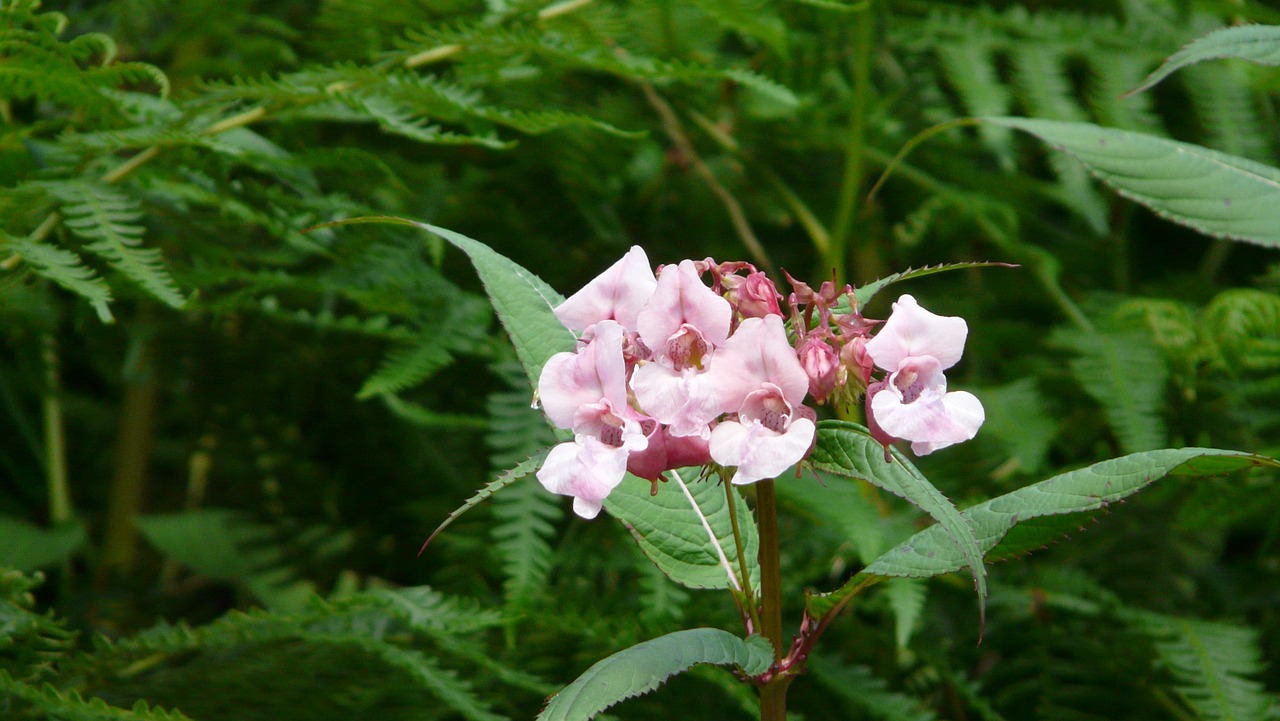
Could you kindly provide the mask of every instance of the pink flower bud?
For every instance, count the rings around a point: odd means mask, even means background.
[[[803,342],[797,352],[800,363],[809,379],[809,393],[820,404],[835,389],[837,370],[839,363],[836,353],[827,342],[820,338],[811,336]]]
[[[752,272],[732,289],[730,297],[740,314],[745,317],[764,317],[768,315],[782,315],[779,304],[781,297],[774,284],[763,272]]]

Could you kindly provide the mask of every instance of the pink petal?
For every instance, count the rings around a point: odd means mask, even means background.
[[[713,378],[723,412],[737,412],[748,395],[757,390],[766,382],[774,383],[780,388],[786,401],[793,406],[802,403],[808,390],[808,378],[787,338],[781,316],[771,315],[762,318],[750,318],[743,320],[735,332],[713,356],[709,372]]]
[[[721,422],[712,432],[709,446],[712,459],[721,465],[738,467],[731,482],[738,485],[753,483],[763,479],[775,478],[799,461],[809,452],[816,430],[814,422],[807,418],[793,418],[785,433],[780,433],[767,429],[758,420],[747,424],[734,421]]]
[[[878,367],[895,372],[903,359],[912,356],[932,356],[940,362],[942,370],[948,368],[958,362],[962,355],[967,333],[967,324],[963,318],[939,316],[919,306],[911,295],[903,295],[893,305],[893,311],[888,320],[878,333],[866,345],[866,350]]]
[[[573,428],[575,414],[580,407],[607,400],[616,408],[626,407],[627,402],[625,362],[622,353],[623,328],[615,321],[603,321],[594,326],[594,339],[575,353],[557,353],[545,364],[539,379],[539,397],[548,416],[558,428]]]
[[[553,310],[565,326],[575,331],[582,331],[601,320],[616,320],[629,330],[635,330],[638,315],[653,293],[657,283],[645,252],[638,246],[633,246],[626,255]]]
[[[557,494],[575,497],[574,510],[581,517],[590,519],[598,515],[605,497],[621,482],[625,475],[628,453],[626,449],[609,447],[590,437],[573,442],[562,443],[553,448],[536,476],[546,489]]]
[[[975,436],[978,429],[985,420],[985,411],[979,400],[970,393],[962,391],[946,393],[941,402],[945,406],[947,415],[958,425],[969,429],[967,436],[957,441],[943,441],[939,442],[917,441],[912,443],[912,451],[917,455],[922,456],[960,441],[967,440]]]
[[[700,373],[694,368],[676,371],[659,362],[649,362],[637,368],[632,375],[631,385],[641,409],[660,422],[669,425],[672,436],[698,436],[705,439],[709,433],[708,426],[721,412],[714,385],[708,373]]]
[[[976,397],[966,392],[952,392],[932,401],[902,402],[901,396],[890,386],[874,395],[870,404],[870,410],[876,422],[883,431],[896,438],[927,444],[925,453],[956,443],[972,439],[985,418],[984,410]]]
[[[713,348],[723,343],[727,338],[733,310],[728,302],[701,282],[693,260],[684,260],[676,267],[666,266],[657,282],[657,287],[639,316],[637,328],[644,343],[656,354],[662,355],[669,339],[679,331],[687,323],[701,333],[703,339]]]

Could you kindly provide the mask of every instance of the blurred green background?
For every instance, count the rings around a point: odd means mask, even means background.
[[[1274,250],[1207,238],[1163,220],[1092,182],[1078,164],[997,127],[951,129],[921,145],[870,199],[869,189],[904,143],[934,124],[965,115],[1015,115],[1087,122],[1163,135],[1276,165],[1280,70],[1234,62],[1201,63],[1139,96],[1119,97],[1183,44],[1215,28],[1241,22],[1280,23],[1277,9],[1246,1],[997,2],[778,0],[573,0],[564,3],[430,0],[4,2],[0,20],[0,565],[18,569],[0,576],[0,716],[15,718],[162,718],[137,699],[199,719],[530,719],[545,698],[603,655],[687,625],[737,626],[726,596],[676,587],[650,564],[617,521],[582,522],[529,477],[462,518],[419,557],[421,541],[477,488],[552,439],[466,259],[424,234],[387,225],[307,229],[335,219],[392,213],[478,238],[569,294],[637,243],[658,263],[710,256],[860,284],[912,266],[992,259],[1022,266],[943,273],[899,286],[936,312],[969,320],[969,347],[951,382],[981,397],[989,419],[975,441],[920,460],[920,468],[961,507],[1073,468],[1128,452],[1193,445],[1280,454],[1280,268]],[[835,623],[809,673],[791,688],[792,710],[808,719],[1279,719],[1280,489],[1275,472],[1162,483],[1026,562],[993,566],[990,619],[981,646],[971,584],[963,573],[875,593]],[[782,482],[783,573],[798,622],[802,587],[830,589],[859,568],[872,547],[904,538],[926,522],[916,510],[868,486],[815,513],[811,496]],[[702,669],[616,711],[619,718],[752,718],[752,693],[720,669]],[[883,319],[894,292],[863,310]]]

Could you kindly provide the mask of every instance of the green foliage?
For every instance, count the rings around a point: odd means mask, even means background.
[[[1118,332],[1085,332],[1063,328],[1053,337],[1053,344],[1074,356],[1068,365],[1079,386],[1102,407],[1109,425],[1117,435],[1121,450],[1130,453],[1156,449],[1166,445],[1166,429],[1159,413],[1168,375],[1167,367],[1159,349],[1151,344],[1147,335]]]
[[[1129,92],[1133,95],[1154,86],[1170,75],[1187,66],[1206,61],[1227,58],[1237,58],[1268,65],[1280,65],[1280,27],[1245,25],[1228,28],[1222,28],[1194,40],[1172,55],[1139,85]]]
[[[83,526],[74,523],[48,529],[14,518],[0,517],[0,535],[5,539],[0,551],[0,566],[29,572],[64,561],[85,544],[86,536]]]
[[[1265,693],[1262,684],[1250,679],[1264,668],[1257,646],[1257,631],[1225,623],[1180,619],[1151,615],[1137,619],[1138,626],[1155,640],[1155,646],[1160,659],[1174,679],[1176,691],[1199,718],[1211,721],[1264,718],[1275,701]]]
[[[605,500],[604,509],[625,524],[646,556],[675,582],[690,588],[703,589],[742,588],[742,573],[737,547],[734,541],[733,520],[724,484],[710,478],[696,480],[691,468],[670,472],[671,479],[653,495],[646,481],[629,475]],[[733,492],[732,497],[747,567],[754,585],[758,583],[758,536],[755,522],[738,493]]]
[[[761,674],[771,665],[773,654],[768,642],[756,635],[744,640],[718,629],[700,628],[676,632],[636,645],[601,661],[590,668],[572,684],[554,696],[538,717],[539,721],[587,720],[620,701],[652,691],[672,676],[699,664],[732,665],[751,675]]]
[[[810,461],[819,470],[865,481],[884,489],[916,505],[933,517],[954,545],[953,554],[962,557],[972,572],[980,606],[984,614],[987,591],[985,566],[982,561],[983,551],[972,527],[951,502],[920,473],[900,451],[891,451],[888,460],[883,446],[872,437],[865,427],[846,422],[831,421],[820,424],[815,447],[810,456]]]

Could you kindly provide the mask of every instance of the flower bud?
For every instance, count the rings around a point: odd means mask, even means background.
[[[809,337],[801,345],[797,352],[800,363],[809,379],[809,392],[816,402],[822,403],[836,386],[836,374],[839,363],[836,353],[826,341],[817,337]]]
[[[781,297],[774,284],[763,272],[753,272],[748,275],[730,291],[730,299],[743,317],[757,317],[762,318],[769,314],[782,315],[779,304]]]

